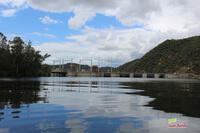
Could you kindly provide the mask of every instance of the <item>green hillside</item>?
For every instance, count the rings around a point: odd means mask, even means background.
[[[157,73],[175,73],[173,72],[180,73],[189,73],[200,74],[200,36],[194,36],[196,37],[192,37],[178,40],[167,40],[162,43],[144,55],[142,58],[134,60],[118,67],[118,70],[124,72],[136,72]]]

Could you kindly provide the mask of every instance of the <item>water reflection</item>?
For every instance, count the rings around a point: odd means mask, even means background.
[[[147,96],[149,96],[156,99],[147,104],[147,106],[151,106],[155,109],[163,110],[166,112],[172,112],[181,113],[188,116],[196,117],[200,117],[200,83],[184,83],[178,82],[180,83],[174,82],[152,82],[142,83],[137,82],[133,83],[123,83],[123,85],[131,86],[128,88],[143,90],[145,91],[139,92],[135,92],[131,94],[137,94]]]
[[[85,81],[76,79],[75,81],[65,78],[55,79],[57,78],[47,79],[32,79],[8,81],[0,81],[0,102],[1,106],[0,111],[0,133],[25,133],[29,132],[36,133],[98,133],[106,132],[122,133],[153,133],[158,132],[175,133],[200,132],[199,124],[200,125],[199,118],[194,118],[182,116],[181,112],[175,113],[166,113],[162,111],[154,110],[152,108],[144,105],[149,104],[160,98],[164,97],[164,92],[166,95],[166,100],[171,92],[165,88],[174,88],[175,90],[181,87],[183,91],[183,96],[187,92],[193,88],[191,94],[195,96],[194,92],[199,93],[195,88],[199,86],[196,84],[182,84],[162,82],[163,83],[144,82],[124,83],[117,81],[105,79],[86,79]],[[188,125],[187,129],[172,130],[168,128],[168,119],[175,118]],[[177,92],[171,96],[176,97],[182,94],[181,92]],[[157,89],[161,89],[160,86],[164,87],[163,92],[158,91]],[[159,96],[155,97],[154,91]],[[148,95],[144,92],[148,90]],[[149,91],[148,88],[152,88]],[[146,96],[148,96],[154,97],[152,98]]]
[[[38,94],[40,90],[40,82],[34,81],[35,82],[30,82],[14,81],[12,82],[0,81],[0,109],[11,108],[19,108],[24,106],[28,107],[28,104],[35,103],[36,103],[39,101],[44,101],[46,100],[45,97],[40,97]]]
[[[0,81],[0,121],[6,118],[4,115],[8,116],[2,111],[6,111],[6,112],[11,114],[12,119],[16,119],[20,118],[20,113],[23,112],[17,109],[25,108],[29,108],[29,105],[33,103],[38,103],[36,102],[41,101],[45,102],[46,100],[46,98],[45,97],[41,97],[39,96],[40,88],[40,82],[36,81],[32,82],[28,82],[16,81],[10,82],[4,81]]]
[[[76,133],[84,133],[87,129],[88,131],[88,123],[82,119],[69,119],[71,120],[66,120],[66,128],[67,128],[71,131],[69,132]]]

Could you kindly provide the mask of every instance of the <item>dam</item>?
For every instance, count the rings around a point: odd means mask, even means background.
[[[200,79],[200,76],[196,76],[188,74],[174,74],[158,73],[134,73],[118,72],[52,72],[51,75],[53,77],[117,77],[134,78],[160,78],[173,79],[184,78],[182,79],[191,78]]]
[[[80,60],[79,63],[73,63],[73,59],[69,60],[66,61],[71,61],[67,64],[64,64],[64,61],[59,61],[59,64],[55,65],[54,63],[52,70],[51,71],[51,77],[116,77],[135,78],[158,78],[177,79],[185,79],[189,78],[200,79],[200,75],[195,75],[191,73],[141,73],[135,72],[137,73],[121,72],[116,69],[116,68],[111,66],[112,64],[108,63],[110,64],[110,66],[104,67],[98,67],[100,66],[98,62],[98,65],[93,65],[92,63],[94,62],[93,59],[88,59],[90,65],[83,65],[80,63],[84,60]],[[54,62],[55,64],[55,61]]]

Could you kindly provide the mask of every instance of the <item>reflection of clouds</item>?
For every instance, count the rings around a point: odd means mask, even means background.
[[[138,129],[134,129],[134,124],[130,123],[126,123],[128,124],[124,124],[120,125],[119,129],[114,133],[148,133],[149,132],[148,129],[144,129],[142,128]]]
[[[140,110],[143,110],[143,107],[138,104],[142,104],[142,102],[140,101],[144,101],[146,100],[140,100],[138,96],[134,97],[133,97],[129,95],[102,95],[104,96],[99,96],[95,98],[93,98],[94,100],[95,102],[92,102],[90,104],[85,110],[82,110],[85,117],[94,117],[98,116],[109,117],[117,117],[134,116],[139,116],[138,113],[141,113]],[[98,105],[95,103],[97,101],[98,101]]]
[[[165,114],[166,117],[170,117],[167,119],[168,118],[158,118],[151,120],[142,121],[142,127],[140,121],[134,121],[130,122],[129,120],[123,119],[121,120],[125,122],[124,123],[120,125],[120,126],[116,133],[152,133],[199,133],[200,131],[199,127],[200,123],[199,119],[197,118],[186,117],[174,114]],[[185,128],[181,128],[183,129],[177,128],[168,128],[168,120],[170,118],[177,118],[177,123],[183,123],[187,125],[189,127]],[[176,117],[177,115],[178,117],[178,118]],[[143,128],[140,128],[141,127]]]
[[[133,125],[130,123],[126,124],[124,124],[120,125],[120,127],[119,131],[115,132],[118,133],[130,133],[134,131],[133,129]]]
[[[127,118],[122,118],[120,119],[121,123],[119,127],[116,131],[115,133],[149,133],[150,131],[148,125],[148,121],[145,120],[138,117],[125,117]],[[152,133],[156,133],[158,132],[154,132]]]
[[[84,120],[80,119],[72,119],[70,120],[66,120],[65,125],[66,123],[66,128],[67,128],[71,129],[70,133],[83,133],[88,129],[88,125]]]
[[[26,112],[27,108],[20,109],[20,111],[12,110],[6,111],[8,113],[0,112],[0,117],[11,118],[12,116],[20,113],[20,119],[15,119],[15,121],[21,121],[19,122],[14,122],[13,126],[9,128],[4,128],[11,125],[5,123],[13,121],[13,119],[6,119],[9,121],[0,121],[2,125],[7,125],[2,129],[0,129],[0,133],[18,132],[23,133],[27,133],[27,130],[34,132],[46,132],[50,133],[59,132],[68,132],[75,133],[92,132],[99,131],[106,132],[108,131],[118,133],[155,133],[159,132],[166,133],[200,133],[200,129],[199,127],[200,123],[199,118],[194,118],[182,116],[181,114],[171,113],[166,113],[162,111],[154,110],[150,107],[143,106],[153,99],[145,96],[125,94],[128,92],[132,92],[136,90],[124,89],[116,82],[104,82],[98,83],[94,82],[92,87],[86,82],[80,86],[75,82],[71,82],[72,85],[68,85],[67,83],[61,84],[58,82],[53,85],[43,82],[42,88],[47,88],[40,91],[39,96],[46,95],[50,104],[36,104],[30,105],[29,110],[31,112]],[[172,118],[177,118],[178,123],[183,123],[188,125],[188,128],[182,129],[168,129],[168,119]],[[25,126],[24,127],[22,132],[19,131],[21,126]],[[92,88],[95,86],[96,88]]]
[[[135,91],[130,89],[110,88],[101,88],[101,86],[98,88],[97,93],[91,93],[91,91],[85,91],[86,88],[82,87],[81,89],[80,87],[80,91],[64,91],[70,88],[63,86],[61,91],[59,91],[55,89],[48,95],[50,95],[49,99],[50,103],[61,105],[65,107],[69,108],[73,110],[80,110],[82,114],[86,117],[95,117],[100,116],[109,117],[130,116],[134,116],[137,114],[138,110],[145,110],[143,106],[140,106],[145,104],[149,101],[153,99],[150,98],[136,95],[128,95],[124,93],[128,92],[132,92]],[[72,90],[77,90],[76,86],[75,88],[72,88]]]
[[[99,84],[98,89],[95,89],[96,93],[92,93],[91,88],[85,86],[78,88],[75,86],[69,89],[76,90],[81,90],[79,91],[65,91],[70,88],[66,86],[62,86],[62,89],[56,89],[52,90],[49,86],[49,103],[56,104],[64,106],[68,110],[76,110],[76,112],[73,111],[69,113],[67,113],[67,117],[73,118],[66,121],[66,127],[71,129],[71,132],[83,132],[87,130],[91,124],[89,125],[86,123],[88,118],[127,118],[125,117],[131,118],[136,117],[140,119],[143,123],[143,129],[137,129],[138,126],[136,121],[128,121],[124,122],[120,119],[121,122],[118,129],[116,129],[116,133],[123,132],[134,132],[138,133],[147,132],[151,133],[160,132],[166,133],[181,132],[187,132],[191,131],[196,132],[200,130],[199,128],[200,122],[198,118],[195,119],[188,117],[183,116],[179,114],[171,113],[166,113],[162,111],[154,110],[150,107],[145,107],[143,106],[153,99],[145,96],[133,95],[124,94],[127,92],[132,92],[135,90],[126,89],[122,89],[114,83],[113,87],[109,81],[109,86],[105,83],[102,88],[101,84]],[[171,118],[177,118],[188,125],[188,129],[179,129],[178,131],[169,129],[167,120]],[[82,119],[73,119],[74,117],[80,118]],[[112,124],[112,119],[110,123]]]
[[[161,132],[164,133],[198,133],[200,132],[200,128],[199,127],[200,123],[199,118],[186,117],[179,114],[169,113],[162,113],[163,117],[164,118],[159,117],[155,119],[148,121],[146,121],[146,123],[144,127],[144,129],[148,129],[149,131],[149,133]],[[168,128],[168,119],[170,119],[171,118],[177,118],[177,123],[175,124],[179,123],[183,123],[187,125],[187,128]]]
[[[50,102],[51,103],[56,104],[64,106],[73,110],[79,110],[87,117],[104,116],[108,117],[125,116],[134,116],[142,112],[137,112],[140,111],[145,111],[144,107],[139,105],[142,105],[146,103],[149,99],[149,98],[137,96],[127,95],[119,95],[113,94],[115,95],[109,94],[101,94],[97,93],[93,94],[88,93],[70,92],[64,92],[60,93],[54,92],[53,93],[49,100]]]
[[[51,123],[41,123],[37,126],[40,126],[38,127],[40,131],[45,131],[50,129],[55,128],[55,123],[53,122],[49,122]]]
[[[9,129],[7,128],[2,128],[1,130],[0,128],[0,133],[9,133]]]

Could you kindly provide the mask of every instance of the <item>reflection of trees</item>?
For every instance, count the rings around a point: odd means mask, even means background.
[[[24,82],[20,81],[5,82],[1,81],[0,84],[0,109],[11,108],[19,108],[23,105],[21,104],[26,104],[28,107],[28,104],[35,103],[36,103],[39,101],[46,101],[46,98],[44,97],[40,97],[38,93],[39,93],[40,89],[40,82],[36,81],[33,82],[29,81]]]
[[[146,106],[151,106],[155,109],[162,110],[166,112],[172,112],[181,113],[188,116],[199,117],[200,117],[200,84],[198,83],[184,83],[166,82],[156,82],[147,83],[124,83],[124,85],[132,86],[129,88],[144,90],[143,92],[137,92],[133,94],[138,94],[155,98],[156,99],[152,101]]]

